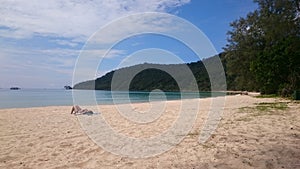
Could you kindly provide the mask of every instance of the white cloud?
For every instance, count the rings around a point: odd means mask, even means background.
[[[0,87],[7,87],[14,84],[23,84],[22,86],[29,87],[48,86],[49,88],[48,82],[55,84],[57,88],[64,84],[71,84],[74,67],[80,53],[80,50],[66,49],[62,48],[52,49],[32,49],[17,47],[7,46],[0,45],[1,52],[0,57],[1,60],[0,65],[0,79],[6,79],[0,82]],[[97,64],[107,51],[103,50],[85,50],[83,56],[80,56],[84,58],[86,64]],[[112,58],[125,53],[124,51],[118,50],[112,50],[104,57],[108,58]],[[38,80],[43,79],[45,80]]]
[[[28,1],[22,0],[17,0],[13,1],[9,0],[2,0],[0,8],[0,27],[5,27],[6,29],[0,29],[0,36],[4,37],[19,38],[24,38],[36,35],[60,37],[73,38],[80,41],[84,41],[97,30],[102,26],[115,19],[122,16],[134,13],[141,12],[157,11],[164,12],[171,8],[181,6],[189,2],[189,0],[108,0],[93,0],[89,1],[81,0],[54,0],[48,1],[32,0]]]
[[[61,84],[71,81],[73,71],[77,58],[80,53],[80,47],[94,32],[115,19],[132,14],[142,12],[166,12],[188,3],[191,0],[88,0],[50,0],[46,1],[36,0],[1,0],[0,4],[0,40],[7,38],[11,39],[12,43],[0,44],[0,79],[6,79],[0,82],[0,86],[8,86],[15,82],[22,84],[42,86],[52,83],[61,86]],[[117,56],[125,54],[125,51],[112,49],[106,56],[105,43],[102,43],[103,46],[84,50],[87,58],[86,62],[91,62],[95,63],[103,57],[113,59]],[[43,37],[44,43],[53,42],[59,45],[54,49],[41,45],[41,47],[24,47],[18,45],[26,42],[31,43],[32,38],[37,37]],[[124,34],[124,31],[120,33],[116,30],[110,30],[116,32],[115,36],[105,37],[101,42],[107,42],[107,40],[114,40]],[[153,30],[158,29],[167,29],[160,26],[168,20],[161,20],[152,26]],[[132,31],[133,26],[127,25],[124,30]],[[141,19],[138,23],[145,22]],[[142,27],[137,28],[142,30]]]
[[[102,58],[111,58],[121,55],[125,54],[125,51],[121,50],[117,50],[113,49],[109,51],[108,51],[104,49],[92,49],[88,50],[82,50],[80,56],[80,57],[84,57],[85,59],[85,60],[89,60],[95,62],[95,60],[98,60]],[[89,59],[86,59],[87,57]]]
[[[181,25],[175,25],[177,21],[175,17],[170,17],[169,15],[153,13],[146,13],[141,15],[132,15],[124,17],[119,20],[115,20],[109,24],[103,27],[96,32],[90,40],[89,38],[89,45],[111,45],[116,42],[122,40],[135,34],[139,32],[144,32],[153,33],[151,32],[159,33],[174,32],[183,29]]]
[[[36,70],[47,70],[55,72],[67,72],[61,70],[72,69],[75,63],[76,58],[79,52],[79,51],[67,49],[50,49],[52,50],[44,49],[46,50],[37,49],[19,48],[6,46],[6,47],[1,49],[1,56],[2,54],[0,66],[2,71],[4,70],[9,71],[14,70],[14,71],[18,70],[21,75],[22,71],[27,69]]]
[[[78,43],[70,41],[71,40],[63,40],[58,39],[54,40],[51,40],[51,42],[54,42],[60,45],[65,46],[74,47],[78,46]]]
[[[31,68],[46,69],[51,70],[57,72],[67,72],[65,71],[61,71],[66,69],[73,70],[75,63],[81,51],[82,52],[80,57],[87,62],[96,63],[102,58],[112,58],[124,54],[124,51],[120,50],[112,50],[108,52],[108,54],[106,50],[84,50],[84,51],[69,49],[60,48],[54,49],[29,49],[10,47],[6,46],[1,49],[1,53],[0,58],[1,59],[0,66],[3,71],[4,68],[13,69]]]

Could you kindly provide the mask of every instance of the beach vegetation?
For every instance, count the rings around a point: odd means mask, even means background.
[[[286,109],[287,111],[288,107],[288,103],[290,102],[261,102],[263,103],[258,103],[254,106],[250,107],[243,107],[238,110],[242,113],[246,113],[247,115],[247,116],[239,118],[238,121],[250,121],[253,119],[250,117],[254,117],[268,115],[283,115]]]
[[[273,109],[276,110],[286,110],[288,107],[287,102],[274,102],[270,103],[262,102],[263,103],[258,103],[258,106],[257,104],[256,109],[260,110],[261,111],[265,111]]]
[[[254,96],[257,98],[275,98],[280,96],[276,94],[261,94],[263,95]]]
[[[257,90],[264,94],[278,94],[284,96],[289,96],[295,90],[300,88],[300,14],[300,2],[293,0],[254,0],[258,5],[258,9],[253,12],[251,12],[245,17],[240,18],[229,25],[233,28],[228,33],[228,45],[224,48],[226,52],[227,68],[227,78],[232,79],[234,82],[237,90]]]

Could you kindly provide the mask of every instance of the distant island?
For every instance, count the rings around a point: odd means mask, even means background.
[[[67,90],[69,90],[74,89],[70,86],[65,86],[63,87]]]
[[[10,90],[20,90],[22,88],[16,87],[11,87]]]

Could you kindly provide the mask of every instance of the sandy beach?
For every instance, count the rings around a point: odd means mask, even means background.
[[[275,98],[259,98],[243,95],[226,96],[225,106],[221,120],[213,135],[203,144],[199,144],[198,139],[200,131],[208,114],[211,98],[197,99],[201,106],[192,129],[180,143],[168,151],[159,155],[147,158],[134,158],[124,157],[106,151],[93,142],[82,129],[78,117],[70,114],[71,106],[9,109],[0,109],[0,168],[34,168],[38,169],[43,168],[53,169],[78,168],[92,169],[101,168],[219,168],[253,169],[260,168],[272,169],[277,168],[300,168],[300,106],[299,102]],[[131,122],[118,113],[117,109],[111,105],[100,106],[101,114],[114,130],[130,137],[147,138],[161,133],[170,127],[177,118],[180,105],[180,101],[169,101],[165,106],[163,114],[156,120],[150,123],[140,124]],[[141,112],[149,110],[149,103],[136,103],[131,106],[136,110]]]

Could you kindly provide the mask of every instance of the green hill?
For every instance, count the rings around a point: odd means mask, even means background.
[[[198,85],[199,91],[210,91],[211,87],[209,77],[203,62],[207,62],[205,63],[208,64],[221,55],[206,59],[202,61],[194,62],[186,64],[169,64],[171,65],[152,64],[146,63],[133,66],[127,67],[112,71],[99,78],[95,80],[91,80],[79,83],[74,85],[74,89],[102,90],[111,90],[111,85],[114,75],[119,75],[116,82],[114,80],[114,86],[113,90],[127,91],[129,87],[129,91],[151,91],[155,89],[159,89],[163,91],[183,91],[181,90],[191,91],[193,88],[191,80],[186,74],[187,68],[193,74]],[[128,78],[133,76],[129,84],[125,82],[129,82]],[[178,83],[182,84],[183,87],[180,89]],[[176,76],[177,82],[171,75]]]

